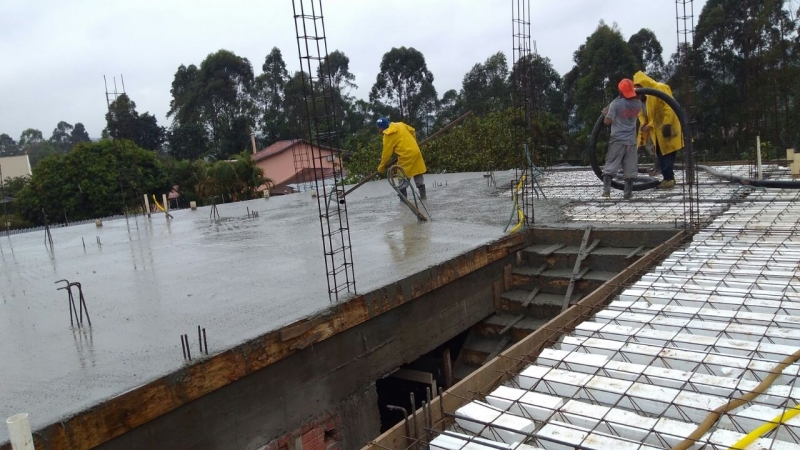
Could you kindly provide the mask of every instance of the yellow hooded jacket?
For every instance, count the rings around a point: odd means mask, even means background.
[[[662,100],[652,96],[647,96],[646,105],[646,120],[644,111],[639,114],[639,121],[642,127],[647,123],[653,128],[647,132],[639,131],[638,140],[638,145],[643,146],[647,143],[648,139],[652,139],[654,144],[658,145],[662,155],[667,155],[683,148],[684,144],[681,126],[678,117],[669,105]],[[657,82],[639,70],[633,77],[634,84],[644,87],[658,90],[672,96],[671,88],[666,84]],[[672,130],[670,137],[664,137],[662,131],[663,125],[671,125]]]
[[[392,122],[383,133],[383,150],[381,160],[379,165],[377,171],[383,174],[386,170],[386,166],[394,153],[399,157],[397,164],[404,170],[407,177],[412,177],[426,172],[426,167],[420,150],[415,137],[415,129],[407,124],[400,122]]]

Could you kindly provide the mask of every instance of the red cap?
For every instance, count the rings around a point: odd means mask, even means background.
[[[619,81],[618,88],[623,97],[630,99],[635,98],[636,96],[634,84],[632,80],[626,78]]]

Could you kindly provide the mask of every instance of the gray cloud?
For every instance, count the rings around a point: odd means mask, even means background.
[[[47,137],[58,121],[83,122],[92,137],[100,136],[106,110],[103,77],[124,74],[126,91],[137,104],[138,111],[154,113],[162,125],[167,125],[172,76],[180,64],[199,64],[206,55],[223,47],[249,59],[258,75],[264,58],[274,45],[280,48],[291,71],[299,69],[291,0],[169,0],[137,0],[63,2],[55,0],[39,0],[35,2],[8,1],[0,3],[0,52],[5,58],[0,74],[0,133],[7,133],[16,139],[25,128],[39,128]],[[359,86],[354,95],[365,98],[376,78],[382,54],[396,46],[413,46],[424,53],[439,93],[460,88],[462,77],[471,67],[499,50],[511,55],[511,5],[506,1],[460,1],[408,0],[397,4],[364,0],[323,0],[329,52],[339,48],[348,55]],[[540,54],[549,57],[560,74],[571,69],[573,53],[602,21],[617,23],[626,38],[643,27],[652,29],[661,41],[667,60],[676,47],[675,4],[673,0],[654,0],[637,4],[619,0],[532,0],[532,34]],[[698,17],[704,1],[695,2],[695,13]]]

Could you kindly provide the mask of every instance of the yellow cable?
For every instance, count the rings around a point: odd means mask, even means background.
[[[518,218],[518,224],[513,227],[508,233],[513,233],[519,230],[522,226],[524,222],[524,214],[523,210],[519,207],[518,198],[524,182],[525,180],[525,175],[522,175],[521,179],[516,188],[514,196],[515,206],[517,210]]]
[[[729,450],[741,450],[745,449],[757,439],[769,432],[781,424],[800,414],[800,405],[797,405],[792,408],[784,411],[770,421],[760,426],[749,433],[730,447]]]
[[[152,195],[153,200],[158,209],[162,211],[162,212],[166,212],[165,210],[159,203],[156,199],[155,195]]]

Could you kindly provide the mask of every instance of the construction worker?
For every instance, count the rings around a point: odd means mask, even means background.
[[[427,170],[420,150],[415,137],[415,128],[401,122],[390,122],[388,118],[382,117],[377,120],[376,125],[378,129],[383,135],[383,148],[381,160],[377,170],[381,174],[385,173],[387,164],[394,153],[398,156],[397,164],[404,170],[406,177],[398,187],[402,196],[407,197],[407,188],[412,177],[417,188],[421,199],[426,199],[426,189],[423,175]]]
[[[618,85],[619,96],[603,109],[604,123],[611,126],[611,132],[606,160],[603,169],[603,197],[610,197],[611,180],[622,166],[625,183],[624,190],[624,199],[631,199],[633,182],[638,172],[638,161],[636,127],[636,122],[642,108],[641,102],[636,95],[633,81],[627,78],[620,81]]]
[[[647,96],[644,108],[639,116],[641,126],[638,141],[639,147],[645,147],[649,139],[653,142],[658,162],[664,179],[656,188],[662,189],[670,189],[675,186],[674,163],[677,151],[683,148],[684,144],[682,131],[679,119],[671,107],[662,100],[653,96]],[[655,89],[672,96],[671,88],[666,84],[657,82],[639,70],[633,77],[634,86]]]

